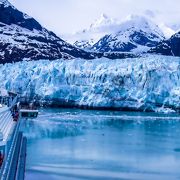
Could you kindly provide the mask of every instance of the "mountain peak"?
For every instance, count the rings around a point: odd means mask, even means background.
[[[6,0],[0,0],[0,64],[10,62],[22,61],[23,59],[30,60],[48,59],[50,60],[63,58],[68,59],[76,57],[91,59],[94,58],[94,55],[79,49],[67,43],[60,38],[56,36],[53,32],[49,31],[40,25],[35,19],[20,11],[13,6]]]
[[[152,31],[156,33],[159,37],[164,37],[164,35],[162,31],[161,31],[159,26],[154,22],[150,19],[149,18],[142,15],[136,15],[132,14],[132,15],[127,16],[122,22],[120,26],[121,26],[120,30],[122,31],[123,30],[131,29],[131,28],[144,31],[148,33],[151,33]]]
[[[104,14],[101,14],[100,18],[96,19],[95,22],[90,25],[90,30],[92,28],[96,28],[104,26],[107,26],[112,24],[116,21],[115,20],[111,18],[107,15],[103,13]]]
[[[140,53],[145,52],[165,38],[161,30],[154,22],[147,18],[143,16],[135,15],[130,15],[122,21],[122,23],[118,25],[118,30],[117,32],[113,32],[102,37],[92,48],[97,51],[106,52],[112,51],[127,52],[132,51],[130,52]]]
[[[101,18],[104,19],[108,19],[109,18],[108,15],[103,13],[102,15],[101,13]]]
[[[7,0],[0,0],[0,5],[4,5],[4,7],[8,7],[9,6],[13,7],[11,3]]]

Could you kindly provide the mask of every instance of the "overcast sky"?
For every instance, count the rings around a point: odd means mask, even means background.
[[[113,18],[121,19],[126,16],[130,14],[137,14],[145,12],[147,10],[151,10],[159,21],[162,21],[167,23],[171,22],[180,24],[180,0],[9,0],[15,7],[33,17],[41,23],[42,25],[58,34],[70,33],[78,31],[83,29],[87,27],[96,19],[103,13],[104,13]]]

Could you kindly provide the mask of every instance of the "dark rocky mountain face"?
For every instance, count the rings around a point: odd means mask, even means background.
[[[14,7],[6,0],[0,0],[0,63],[12,62],[16,61],[20,61],[24,59],[29,60],[47,59],[52,60],[62,58],[67,58],[67,59],[75,57],[90,59],[94,58],[94,55],[92,53],[86,52],[71,45],[67,43],[58,37],[53,33],[44,28],[34,19],[23,13],[19,11]]]
[[[179,32],[175,34],[170,38],[171,39],[165,40],[159,43],[156,47],[151,49],[149,52],[151,53],[155,53],[165,55],[180,56],[180,32]]]
[[[6,1],[2,1],[0,4],[0,22],[5,24],[8,25],[15,24],[19,26],[27,29],[31,31],[34,29],[41,31],[42,31],[42,26],[34,19],[21,12],[14,8],[11,4]]]

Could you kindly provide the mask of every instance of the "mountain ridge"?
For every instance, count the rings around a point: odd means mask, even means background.
[[[71,45],[60,38],[52,32],[41,26],[39,22],[38,22],[33,18],[22,12],[16,9],[9,1],[5,0],[1,0],[0,3],[0,63],[3,63],[23,60],[24,59],[29,60],[48,59],[52,60],[61,58],[70,59],[75,57],[79,58],[92,59],[95,57],[90,53],[85,51],[77,48]]]
[[[115,51],[124,52],[131,52],[138,53],[147,52],[151,47],[155,47],[160,41],[164,40],[165,37],[164,37],[163,33],[158,26],[149,19],[146,18],[142,16],[138,16],[136,15],[134,16],[130,16],[123,22],[119,25],[119,29],[118,32],[108,34],[101,38],[97,43],[93,45],[92,49],[96,51],[103,52],[111,52]]]
[[[156,47],[152,48],[149,52],[151,53],[164,55],[173,56],[180,56],[180,31],[178,32],[173,35],[168,39],[158,43]]]

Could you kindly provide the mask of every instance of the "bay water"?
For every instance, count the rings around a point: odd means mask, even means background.
[[[26,180],[63,180],[100,179],[104,180],[108,179],[112,180],[121,179],[144,180],[149,179],[166,180],[180,179],[180,116],[177,114],[171,114],[171,115],[151,113],[129,112],[106,111],[71,109],[50,109],[41,109],[37,119],[31,119],[23,118],[21,124],[21,128],[28,140],[27,150],[26,173]]]

